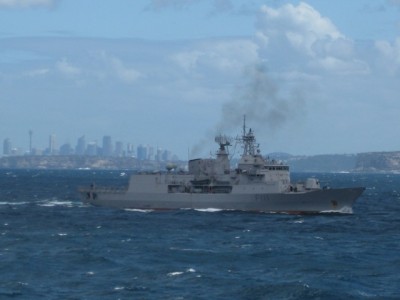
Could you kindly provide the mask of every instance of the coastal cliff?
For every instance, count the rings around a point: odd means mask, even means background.
[[[358,172],[400,172],[400,151],[393,152],[377,152],[361,153],[357,155],[357,160],[355,165],[354,170]]]

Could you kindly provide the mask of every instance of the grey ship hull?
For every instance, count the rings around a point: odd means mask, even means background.
[[[361,186],[356,188],[330,189],[324,189],[300,192],[275,193],[265,194],[233,194],[189,193],[138,193],[126,192],[81,190],[82,199],[84,203],[89,203],[96,206],[102,206],[123,209],[166,210],[185,209],[207,209],[211,208],[225,210],[255,211],[260,212],[312,213],[328,212],[347,213],[352,213],[353,202],[361,195],[364,190]]]
[[[352,213],[353,202],[362,194],[364,188],[360,187],[339,189],[321,189],[319,181],[315,178],[309,178],[303,183],[291,184],[290,179],[289,166],[274,160],[262,157],[252,130],[247,131],[244,118],[242,137],[236,139],[243,147],[243,153],[235,169],[231,169],[231,165],[227,149],[231,144],[230,139],[225,136],[217,136],[215,141],[220,145],[215,158],[205,159],[193,159],[188,161],[188,172],[171,172],[174,168],[167,169],[167,173],[158,172],[132,175],[127,189],[123,191],[112,190],[105,188],[96,188],[93,184],[90,190],[81,189],[82,201],[93,205],[127,209],[147,209],[156,210],[179,209],[211,209],[271,212],[304,213],[335,212]]]

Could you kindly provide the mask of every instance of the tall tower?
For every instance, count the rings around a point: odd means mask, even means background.
[[[55,134],[51,134],[49,137],[49,154],[52,155],[56,153],[56,138]]]
[[[32,143],[33,131],[31,130],[29,130],[29,155],[32,155]]]

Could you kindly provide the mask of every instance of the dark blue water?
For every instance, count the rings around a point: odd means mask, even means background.
[[[0,299],[400,299],[400,175],[330,174],[319,174],[322,184],[338,187],[363,185],[368,188],[355,205],[353,215],[296,215],[253,213],[226,211],[191,211],[147,212],[107,209],[81,205],[76,191],[79,185],[88,185],[95,180],[97,184],[125,185],[129,179],[120,172],[66,171],[33,171],[0,170]],[[294,174],[294,178],[303,178],[310,174]]]

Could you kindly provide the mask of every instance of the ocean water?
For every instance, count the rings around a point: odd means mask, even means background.
[[[367,191],[358,200],[351,215],[328,214],[296,215],[207,210],[149,211],[119,210],[82,205],[78,197],[77,188],[95,181],[97,185],[123,186],[128,181],[128,173],[113,171],[68,171],[0,170],[0,299],[400,299],[400,174],[317,174],[323,184],[334,187],[365,186]],[[293,179],[302,179],[313,174],[293,174]]]

